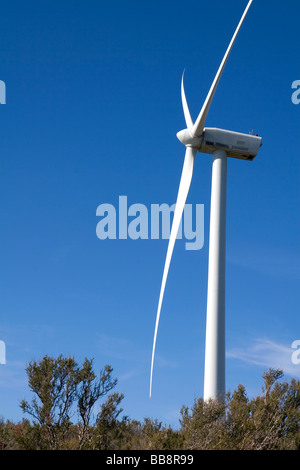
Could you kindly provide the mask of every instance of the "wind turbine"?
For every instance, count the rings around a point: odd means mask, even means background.
[[[183,109],[187,128],[177,133],[177,137],[186,146],[186,151],[173,220],[163,274],[157,311],[152,354],[150,380],[150,398],[152,391],[153,368],[157,334],[163,298],[169,269],[174,246],[192,179],[194,163],[197,152],[213,154],[211,198],[208,281],[206,332],[204,391],[204,400],[223,398],[225,393],[225,259],[226,217],[227,157],[251,161],[255,158],[262,144],[261,137],[221,129],[204,127],[210,106],[226,63],[238,34],[253,0],[250,0],[236,29],[212,84],[202,108],[195,122],[193,122],[188,106],[184,90],[183,75],[181,85],[181,93]]]

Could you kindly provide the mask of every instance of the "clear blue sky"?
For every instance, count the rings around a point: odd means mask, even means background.
[[[86,357],[95,359],[95,370],[110,364],[118,381],[117,389],[125,395],[123,403],[124,413],[137,420],[149,416],[176,427],[181,405],[192,405],[195,396],[202,396],[203,387],[211,164],[211,156],[198,154],[188,203],[205,205],[205,242],[202,251],[185,251],[183,239],[176,244],[164,299],[158,336],[152,399],[149,399],[149,376],[154,325],[167,240],[99,240],[96,235],[96,208],[103,203],[118,205],[119,195],[126,195],[130,204],[175,203],[185,149],[175,134],[185,127],[180,96],[180,82],[184,67],[186,92],[192,115],[196,118],[228,44],[246,5],[246,0],[150,1],[12,1],[1,5],[0,52],[0,78],[7,86],[7,104],[0,107],[1,128],[0,337],[6,344],[6,365],[0,365],[0,414],[6,419],[21,420],[20,399],[30,397],[25,370],[27,362],[48,355],[73,355],[80,363]],[[254,0],[226,67],[208,116],[207,125],[249,133],[253,129],[263,137],[263,146],[255,162],[228,161],[226,334],[226,386],[232,392],[240,382],[245,385],[250,397],[261,392],[262,372],[270,367],[283,367],[287,378],[300,376],[300,365],[293,365],[291,343],[300,338],[299,310],[300,252],[300,164],[299,141],[300,107],[292,104],[292,81],[300,80],[299,27],[300,5],[293,0]]]

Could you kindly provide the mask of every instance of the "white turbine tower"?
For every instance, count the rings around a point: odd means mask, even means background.
[[[250,0],[244,12],[223,59],[201,110],[194,124],[188,108],[182,77],[181,89],[182,103],[187,129],[178,132],[177,137],[186,147],[185,157],[170,236],[163,274],[156,319],[153,344],[150,379],[150,396],[151,398],[154,359],[158,327],[167,277],[174,246],[191,182],[193,171],[194,163],[197,152],[213,154],[210,225],[209,256],[207,307],[204,392],[204,400],[223,398],[225,391],[225,249],[226,227],[226,203],[227,157],[231,157],[246,160],[253,160],[257,154],[262,144],[262,139],[257,136],[220,129],[204,127],[209,109],[224,68],[236,38],[253,0]]]

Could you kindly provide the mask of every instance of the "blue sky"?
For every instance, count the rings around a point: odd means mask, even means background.
[[[176,426],[181,405],[191,406],[195,397],[202,396],[203,388],[211,165],[211,156],[198,153],[188,203],[205,205],[205,243],[200,251],[186,251],[184,239],[176,243],[165,294],[157,343],[152,396],[149,400],[149,374],[156,309],[168,240],[99,240],[96,235],[96,208],[107,202],[118,208],[119,195],[127,195],[128,204],[171,204],[175,203],[185,149],[175,134],[185,126],[180,95],[180,80],[184,68],[186,93],[193,119],[197,116],[225,51],[247,2],[234,0],[137,2],[67,1],[18,1],[5,2],[1,7],[0,50],[0,79],[6,83],[6,105],[0,106],[1,148],[0,339],[6,343],[6,364],[0,365],[0,414],[6,419],[21,420],[20,399],[30,397],[25,370],[27,362],[48,355],[73,355],[80,363],[85,357],[94,358],[96,371],[110,363],[118,380],[117,390],[125,394],[124,413],[137,420],[148,416]],[[240,382],[245,385],[250,397],[261,392],[262,372],[270,367],[283,367],[287,378],[300,376],[300,366],[291,362],[291,342],[300,339],[299,311],[300,251],[300,174],[299,141],[300,107],[292,103],[292,82],[300,79],[298,28],[300,6],[296,1],[254,0],[225,69],[208,116],[206,125],[248,133],[252,128],[263,137],[263,147],[254,162],[228,161],[226,308],[226,388],[233,391]]]

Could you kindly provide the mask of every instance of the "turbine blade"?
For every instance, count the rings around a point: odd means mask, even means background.
[[[178,193],[174,214],[167,252],[163,274],[161,287],[158,306],[156,320],[153,344],[150,379],[150,399],[151,397],[152,387],[153,367],[158,327],[161,309],[169,268],[174,247],[184,208],[188,194],[192,178],[195,158],[197,153],[197,150],[187,146],[185,157]]]
[[[193,126],[193,122],[190,113],[186,98],[184,87],[184,72],[183,72],[181,84],[181,95],[183,108],[186,124],[188,129],[191,129]]]
[[[220,79],[226,63],[231,51],[236,38],[246,16],[251,5],[254,0],[250,0],[244,12],[235,32],[230,43],[223,59],[213,82],[210,89],[202,108],[193,127],[191,131],[192,135],[195,136],[200,137],[203,132],[204,127],[208,112]]]

